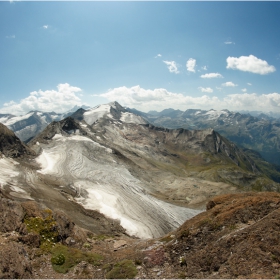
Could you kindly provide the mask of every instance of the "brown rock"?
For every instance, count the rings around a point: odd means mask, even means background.
[[[22,223],[22,221],[24,217],[24,212],[19,202],[13,201],[9,199],[4,198],[0,198],[0,214],[1,212],[0,219],[0,228],[2,232],[17,231],[18,231]]]
[[[32,268],[29,257],[26,251],[23,246],[14,242],[10,242],[1,246],[0,255],[0,279],[13,278],[13,279],[17,278],[25,278],[23,279],[31,278],[32,274]]]

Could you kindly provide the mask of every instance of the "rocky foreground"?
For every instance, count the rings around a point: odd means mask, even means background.
[[[221,195],[210,200],[207,205],[207,210],[187,221],[177,230],[157,239],[151,239],[147,240],[132,238],[117,230],[113,231],[107,235],[95,234],[74,224],[68,216],[60,210],[52,211],[34,201],[16,202],[0,193],[0,278],[53,278],[57,279],[68,278],[76,279],[81,278],[278,278],[280,274],[280,194],[271,192],[248,193]]]

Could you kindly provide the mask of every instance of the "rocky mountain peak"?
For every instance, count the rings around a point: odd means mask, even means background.
[[[24,144],[21,141],[14,133],[14,132],[9,129],[4,125],[0,123],[0,152],[6,156],[9,157],[15,158],[20,157],[24,155],[29,155],[33,154],[33,151],[31,150]]]
[[[40,134],[31,141],[28,143],[33,146],[37,142],[45,143],[49,140],[50,140],[57,134],[67,135],[78,132],[84,135],[86,133],[80,125],[75,119],[71,117],[68,117],[58,122],[54,121],[47,126]]]

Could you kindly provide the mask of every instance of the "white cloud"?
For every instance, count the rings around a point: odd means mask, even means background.
[[[167,108],[171,108],[183,110],[190,108],[210,109],[213,108],[218,110],[226,108],[230,110],[249,110],[272,111],[280,111],[280,93],[274,93],[258,95],[255,93],[250,94],[246,93],[234,94],[221,98],[215,96],[211,97],[207,95],[197,96],[187,96],[181,93],[175,93],[167,91],[166,89],[160,88],[152,90],[148,89],[144,89],[139,86],[135,86],[130,88],[124,86],[117,88],[111,89],[107,92],[99,96],[104,97],[110,101],[118,101],[121,105],[126,106],[147,112],[150,110],[155,110],[159,111]]]
[[[225,41],[224,44],[236,44],[234,42],[230,41]]]
[[[9,35],[5,37],[8,39],[15,39],[15,35]]]
[[[178,68],[175,61],[163,61],[168,67],[170,73],[174,73],[176,74],[180,73],[178,70]]]
[[[205,66],[201,67],[202,70],[206,71],[207,70],[207,66]]]
[[[186,63],[187,70],[191,72],[195,72],[193,73],[197,72],[195,70],[196,63],[196,60],[192,58],[190,58]]]
[[[247,85],[252,86],[252,84],[251,83],[247,83]]]
[[[199,76],[202,78],[223,78],[223,76],[219,73],[208,73],[203,75]]]
[[[155,57],[155,58],[162,57],[162,55],[161,54],[157,54]]]
[[[225,82],[227,83],[223,83],[222,86],[227,87],[235,87],[239,85],[232,83],[234,82]]]
[[[242,92],[246,92],[247,90],[248,89],[244,88],[243,87]]]
[[[71,86],[67,83],[63,84],[60,84],[57,86],[58,90],[48,90],[44,91],[40,90],[31,92],[29,96],[23,99],[18,103],[13,101],[4,104],[4,107],[0,109],[1,113],[12,113],[16,115],[24,114],[32,110],[37,110],[47,112],[55,111],[53,112],[61,113],[67,111],[71,109],[76,105],[82,105],[80,98],[75,94],[81,91],[81,88]]]
[[[239,58],[235,57],[228,57],[226,61],[227,61],[227,69],[231,69],[244,71],[263,75],[266,74],[276,71],[276,69],[274,66],[270,65],[264,60],[262,60],[252,55],[248,55],[250,56],[240,56]]]
[[[200,87],[197,88],[201,90],[201,92],[210,93],[214,92],[212,91],[214,90],[209,87],[206,88]]]
[[[49,25],[43,25],[44,30],[45,29],[48,29],[49,27]]]

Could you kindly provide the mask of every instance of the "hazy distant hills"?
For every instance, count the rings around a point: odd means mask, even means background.
[[[218,110],[209,110],[189,109],[183,112],[183,111],[171,109],[167,109],[160,112],[152,111],[148,113],[144,113],[133,109],[127,109],[130,111],[140,115],[156,126],[160,126],[168,128],[203,129],[211,128],[238,145],[245,148],[257,151],[265,160],[275,164],[280,165],[280,118],[276,120],[277,114],[265,114],[258,112],[253,112],[254,116],[247,113],[243,114],[226,110],[216,111]]]

